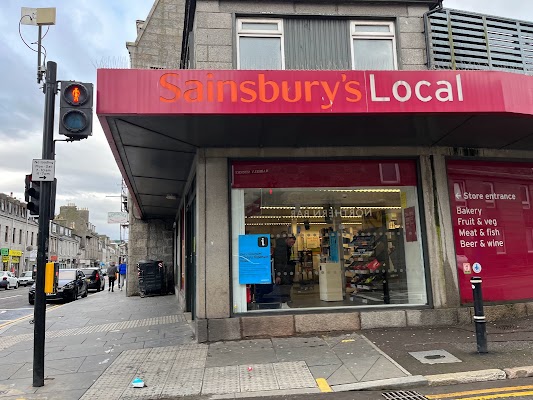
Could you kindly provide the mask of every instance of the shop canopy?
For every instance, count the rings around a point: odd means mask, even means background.
[[[164,218],[174,216],[197,149],[204,147],[253,147],[392,146],[448,146],[459,147],[533,150],[533,77],[514,73],[487,71],[302,71],[194,70],[130,70],[100,69],[97,80],[97,113],[111,148],[140,213],[145,218]],[[168,199],[168,194],[176,194],[176,199]]]

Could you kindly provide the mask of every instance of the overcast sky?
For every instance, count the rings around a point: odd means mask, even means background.
[[[21,15],[21,7],[57,7],[57,25],[51,27],[43,41],[47,54],[47,59],[58,63],[58,80],[76,80],[96,83],[96,67],[129,67],[129,58],[124,42],[136,40],[135,20],[146,18],[153,4],[153,0],[82,0],[70,1],[48,0],[1,0],[0,27],[0,69],[2,73],[2,86],[0,90],[0,192],[11,194],[23,201],[24,175],[31,172],[31,160],[41,158],[44,95],[36,81],[37,53],[29,49],[19,36],[19,22]],[[119,197],[105,197],[120,195],[121,177],[99,123],[95,117],[92,138],[75,143],[59,142],[56,147],[56,176],[58,180],[56,214],[62,204],[72,203],[90,209],[90,219],[100,234],[106,234],[113,239],[119,239],[119,226],[107,224],[107,211],[120,211]],[[533,21],[533,0],[444,0],[444,7]],[[37,45],[30,45],[37,40],[37,27],[22,25],[20,29],[23,38],[34,50]],[[57,133],[57,116],[55,127]]]

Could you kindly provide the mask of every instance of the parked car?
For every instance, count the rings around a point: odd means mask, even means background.
[[[56,293],[46,294],[46,300],[55,299],[61,299],[65,301],[73,301],[77,300],[78,296],[87,297],[88,293],[86,275],[79,269],[59,269],[58,281],[58,285]],[[35,301],[35,284],[29,289],[28,296],[29,303],[33,305]]]
[[[34,276],[32,271],[24,271],[19,278],[19,284],[22,285],[26,286],[31,285],[35,282]]]
[[[8,289],[13,288],[17,289],[19,286],[19,281],[17,277],[15,275],[8,271],[0,271],[0,288]]]
[[[85,274],[87,283],[88,289],[95,289],[96,291],[100,291],[105,289],[105,282],[104,275],[100,268],[96,267],[90,268],[83,268],[82,271]]]

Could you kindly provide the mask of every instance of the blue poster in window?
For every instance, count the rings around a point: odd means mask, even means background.
[[[266,234],[252,234],[248,235],[239,235],[239,284],[265,284],[272,283],[271,268],[270,235]]]

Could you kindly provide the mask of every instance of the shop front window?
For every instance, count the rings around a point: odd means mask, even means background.
[[[327,307],[382,306],[415,304],[422,305],[427,304],[426,283],[424,270],[415,165],[414,161],[387,162],[367,161],[345,161],[333,162],[312,161],[308,162],[235,162],[233,166],[232,198],[233,270],[234,312],[272,309],[304,309]]]

